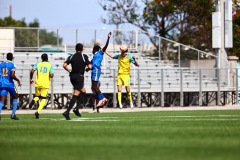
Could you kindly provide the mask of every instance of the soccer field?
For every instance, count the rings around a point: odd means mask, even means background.
[[[71,114],[72,121],[66,121],[61,114],[41,114],[40,119],[36,120],[33,114],[18,115],[22,119],[18,121],[12,121],[8,115],[2,115],[2,119],[0,122],[0,160],[51,160],[77,160],[75,159],[85,160],[165,160],[240,160],[240,110],[235,110],[211,111],[172,111],[138,112],[114,113],[104,113],[100,114],[94,113],[85,113],[81,118],[77,118],[75,115]]]

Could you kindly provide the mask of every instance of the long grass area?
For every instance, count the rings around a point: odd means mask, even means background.
[[[85,113],[80,119],[71,113],[72,121],[66,121],[61,114],[41,114],[40,119],[36,120],[34,115],[17,115],[22,119],[18,121],[11,120],[9,115],[2,115],[2,119],[0,122],[0,160],[77,160],[75,159],[84,160],[204,160],[240,160],[240,110],[226,110],[224,111],[170,111],[148,112],[109,113],[98,114],[96,113]]]

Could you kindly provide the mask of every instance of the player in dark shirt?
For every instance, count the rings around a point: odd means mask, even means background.
[[[63,65],[63,68],[70,73],[70,80],[73,86],[73,90],[74,89],[72,98],[67,109],[63,114],[63,115],[66,119],[67,120],[71,120],[69,114],[74,105],[77,100],[77,99],[80,94],[80,93],[84,87],[84,76],[86,65],[88,69],[90,69],[92,68],[91,63],[89,60],[88,56],[82,53],[83,51],[83,46],[81,43],[77,43],[75,49],[76,49],[76,53],[71,56],[69,56]],[[77,116],[81,116],[77,107],[73,111]],[[67,65],[71,64],[71,71],[70,69]]]

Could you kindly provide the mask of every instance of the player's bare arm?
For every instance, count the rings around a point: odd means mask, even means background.
[[[33,78],[33,77],[35,70],[33,68],[30,73],[30,84],[33,84],[34,83]]]
[[[67,63],[65,63],[64,62],[63,67],[66,71],[70,73],[71,71],[69,68]]]
[[[111,58],[115,57],[114,56],[113,54],[109,53],[106,51],[107,52],[103,52]]]
[[[50,74],[50,78],[53,78],[54,76],[54,74]]]
[[[84,70],[87,72],[90,70],[92,70],[92,65],[90,64],[88,64],[86,69]]]
[[[12,71],[11,74],[12,80],[13,78],[16,82],[17,80],[18,86],[21,86],[20,80],[16,77],[15,72],[16,71]]]
[[[105,52],[108,46],[111,35],[111,32],[109,32],[108,35],[108,37],[105,45],[102,50],[104,52]]]
[[[135,66],[139,66],[138,62],[136,60],[135,56],[131,57],[134,59],[135,63],[134,64]]]

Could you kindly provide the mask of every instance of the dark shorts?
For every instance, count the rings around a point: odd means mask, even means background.
[[[83,89],[84,83],[84,79],[83,75],[75,74],[71,75],[70,76],[70,82],[72,83],[74,91],[75,90],[81,91],[82,87]]]

